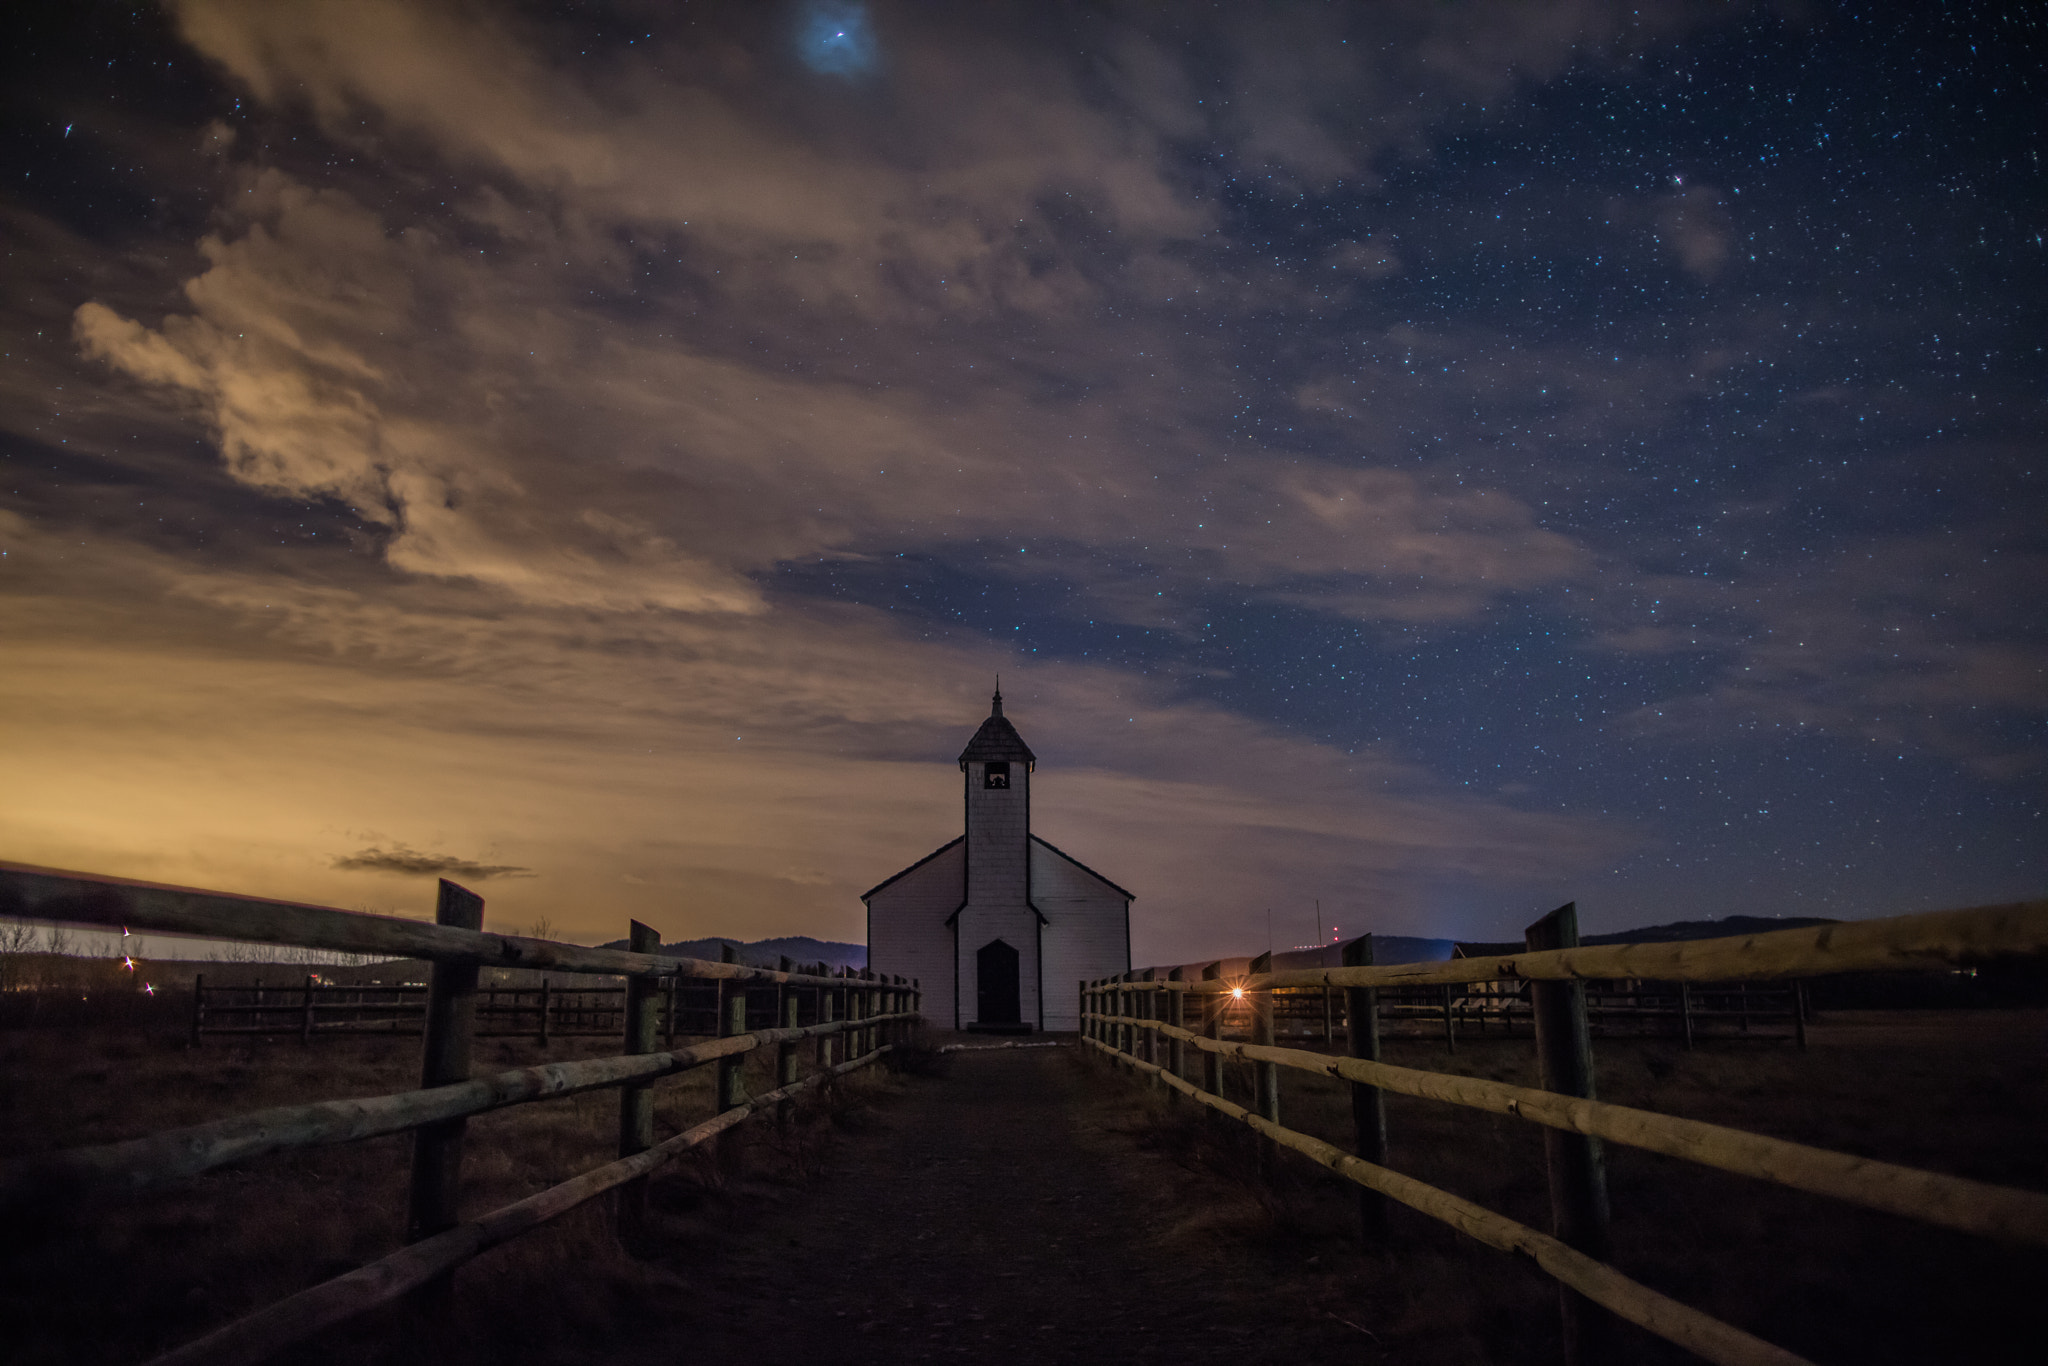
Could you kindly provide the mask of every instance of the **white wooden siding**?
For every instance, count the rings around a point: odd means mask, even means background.
[[[964,843],[957,842],[877,891],[869,898],[869,964],[875,971],[917,980],[920,984],[925,1018],[942,1027],[954,1024],[955,968],[952,951],[952,932],[945,922],[961,904],[965,888],[966,857]]]
[[[1129,970],[1128,901],[1121,891],[1035,838],[1029,846],[1033,902],[1049,923],[1042,930],[1045,985],[1043,1029],[1059,1031],[1079,1029],[1077,984],[1082,980],[1120,974]]]

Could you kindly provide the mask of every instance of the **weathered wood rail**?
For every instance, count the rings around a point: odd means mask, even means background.
[[[425,1029],[427,985],[327,983],[310,973],[299,984],[210,985],[202,972],[195,979],[189,1037],[196,1045],[208,1037],[241,1035],[312,1038],[351,1035],[418,1035]],[[533,987],[479,986],[475,1038],[531,1038],[543,1044],[558,1038],[616,1035],[623,1026],[627,990],[624,986],[559,987],[546,978]],[[715,982],[693,987],[679,984],[662,993],[657,1004],[657,1033],[671,1040],[678,1035],[717,1033],[721,994]],[[775,1028],[781,1022],[779,992],[749,989],[749,1024]],[[816,992],[801,992],[802,1023],[816,1023]],[[822,965],[795,970],[812,975],[829,975],[829,970]]]
[[[312,1286],[155,1359],[154,1365],[264,1362],[349,1317],[409,1295],[440,1299],[454,1267],[615,1189],[620,1230],[631,1235],[643,1218],[645,1177],[757,1113],[876,1062],[921,1023],[919,984],[848,971],[831,975],[665,956],[652,929],[633,922],[627,952],[483,932],[481,897],[443,880],[434,924],[0,862],[0,916],[426,959],[433,966],[419,1006],[423,1084],[414,1091],[273,1108],[119,1142],[25,1158],[0,1165],[0,1219],[32,1207],[130,1195],[277,1152],[407,1132],[416,1135],[407,1216],[408,1246],[367,1266]],[[604,1088],[620,1090],[619,1158],[549,1189],[466,1222],[457,1217],[465,1124],[470,1115]],[[622,1054],[471,1076],[470,1046],[477,1033],[480,968],[507,966],[625,978],[615,1014],[622,1026]],[[704,1122],[656,1143],[650,1085],[706,1065],[718,1068],[717,1112]],[[716,1038],[678,1048],[658,1045],[664,999],[671,1030],[684,983],[717,991]],[[774,1047],[776,1088],[750,1098],[738,1065],[746,1054]],[[748,989],[776,997],[775,1026],[749,1030]],[[816,1062],[804,1076],[799,1043],[816,1042]],[[309,990],[298,1006],[302,1028],[310,1028]]]
[[[1700,941],[1579,948],[1573,907],[1563,907],[1530,928],[1528,954],[1421,964],[1372,966],[1370,938],[1347,945],[1346,967],[1273,972],[1267,954],[1240,980],[1225,980],[1213,964],[1191,981],[1183,968],[1079,983],[1084,1044],[1359,1184],[1367,1237],[1383,1233],[1384,1195],[1497,1248],[1525,1255],[1560,1283],[1568,1360],[1606,1357],[1603,1309],[1716,1363],[1792,1366],[1804,1359],[1631,1280],[1605,1261],[1607,1198],[1599,1142],[1619,1143],[1940,1226],[2026,1245],[2048,1247],[2048,1195],[1901,1166],[1594,1099],[1591,1081],[1591,1036],[1583,980],[1630,978],[1681,984],[1784,980],[1850,972],[1952,969],[2023,958],[2048,966],[2048,900]],[[1556,1234],[1546,1234],[1383,1166],[1386,1149],[1385,1091],[1516,1117],[1545,1127]],[[1533,1001],[1542,1090],[1380,1062],[1378,991],[1391,986],[1516,982],[1540,987]],[[1350,1084],[1356,1130],[1354,1152],[1281,1125],[1275,1076],[1280,1068],[1335,1077]],[[1333,988],[1343,995],[1348,1057],[1276,1045],[1272,1025],[1276,992]],[[1224,1097],[1222,1059],[1247,1061],[1255,1068],[1254,1108]],[[1249,1010],[1251,1042],[1223,1039],[1221,1021],[1231,1009]],[[1189,1049],[1204,1056],[1199,1079],[1185,1077]]]
[[[1763,1036],[1766,1028],[1781,1027],[1799,1047],[1805,1048],[1809,1009],[1804,981],[1711,983],[1602,980],[1584,982],[1588,1019],[1596,1035],[1667,1035],[1681,1039],[1689,1050],[1700,1036],[1734,1034]],[[1440,1034],[1454,1051],[1460,1035],[1527,1034],[1534,1030],[1534,1009],[1529,982],[1397,985],[1376,990],[1382,1034],[1390,1024],[1405,1025],[1407,1034]],[[1337,988],[1292,987],[1273,992],[1276,1037],[1317,1038],[1331,1044],[1347,1036]],[[1226,1016],[1225,1033],[1250,1037],[1253,1011],[1246,1006]]]

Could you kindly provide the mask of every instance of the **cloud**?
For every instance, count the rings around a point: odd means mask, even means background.
[[[1888,536],[1873,546],[1795,567],[1764,566],[1720,586],[1674,579],[1653,584],[1667,621],[1615,629],[1601,639],[1609,649],[1634,654],[1696,653],[1709,661],[1696,691],[1672,693],[1619,719],[1624,734],[1714,743],[1732,727],[1781,734],[1807,733],[1942,757],[1994,781],[2011,781],[2048,769],[2035,721],[2048,701],[2048,654],[2027,616],[2027,587],[2048,573],[2048,562],[2026,532],[1981,525],[1966,536]]]
[[[1042,756],[1033,811],[1040,833],[1140,893],[1147,954],[1179,958],[1233,947],[1276,886],[1317,882],[1330,906],[1371,907],[1388,930],[1462,923],[1488,886],[1550,885],[1599,864],[1629,839],[1602,821],[1475,798],[1384,751],[1344,752],[1176,695],[1172,681],[1083,663],[1043,665],[973,640],[925,640],[878,612],[795,606],[759,617],[518,611],[471,585],[426,581],[403,593],[369,574],[355,587],[227,566],[204,569],[122,540],[0,529],[26,577],[0,603],[0,625],[17,644],[0,686],[0,732],[18,780],[0,798],[11,858],[337,905],[360,899],[363,871],[482,878],[482,870],[546,869],[546,877],[493,876],[492,914],[512,924],[545,912],[577,937],[611,937],[629,915],[683,934],[812,930],[842,939],[860,934],[858,892],[958,832],[958,749],[986,709],[990,675],[1002,670],[1008,708]],[[357,837],[336,860],[337,831],[425,831],[414,843]],[[498,860],[444,854],[448,849],[506,850]],[[83,555],[91,575],[68,573],[65,554]]]
[[[388,848],[373,846],[333,859],[332,866],[338,870],[384,872],[408,876],[429,876],[467,879],[480,881],[498,878],[529,878],[539,876],[532,869],[511,865],[482,863],[454,856],[424,853],[401,843],[394,843]]]

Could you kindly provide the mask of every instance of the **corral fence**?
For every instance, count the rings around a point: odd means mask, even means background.
[[[278,1151],[349,1142],[409,1131],[414,1134],[404,1249],[289,1297],[156,1358],[151,1366],[261,1362],[374,1307],[409,1298],[430,1308],[444,1305],[455,1267],[613,1190],[621,1235],[633,1239],[645,1221],[645,1181],[653,1171],[763,1111],[777,1112],[797,1095],[878,1061],[921,1022],[919,984],[860,972],[804,973],[660,955],[658,933],[633,921],[625,951],[483,932],[483,899],[454,883],[441,881],[434,923],[0,863],[0,917],[129,928],[192,936],[424,959],[432,964],[421,1004],[422,1070],[420,1090],[278,1107],[120,1142],[27,1158],[0,1165],[0,1217],[98,1196],[134,1194]],[[470,1115],[605,1088],[620,1090],[618,1160],[465,1223],[457,1215],[466,1121]],[[478,1035],[479,972],[509,967],[625,979],[618,1013],[621,1054],[471,1076],[471,1043]],[[706,1065],[716,1067],[716,1113],[659,1144],[655,1142],[652,1084]],[[677,1049],[661,1046],[661,1007],[688,990],[717,992],[716,1038]],[[746,1053],[775,1048],[776,1088],[747,1096],[741,1067]],[[749,997],[773,996],[779,1007],[770,1028],[750,1028]],[[806,1040],[816,1048],[808,1070],[801,1055]]]
[[[2048,962],[2048,900],[1697,941],[1580,947],[1574,905],[1563,906],[1528,928],[1523,954],[1375,967],[1370,936],[1345,944],[1344,967],[1273,971],[1270,954],[1254,960],[1243,979],[1225,980],[1217,963],[1195,971],[1149,969],[1079,984],[1084,1044],[1358,1184],[1365,1236],[1383,1239],[1389,1198],[1501,1250],[1524,1255],[1558,1282],[1568,1361],[1612,1361],[1611,1312],[1714,1363],[1799,1366],[1805,1359],[1661,1294],[1607,1265],[1609,1209],[1601,1143],[1619,1143],[1957,1230],[2038,1247],[2048,1245],[2048,1195],[1900,1166],[1595,1099],[1586,981],[1649,981],[1669,983],[1785,982],[1827,974],[1968,969],[1982,963]],[[1524,1119],[1544,1127],[1554,1237],[1388,1168],[1385,1091]],[[1380,1061],[1380,993],[1506,983],[1529,990],[1541,1089],[1388,1064]],[[1281,1125],[1279,1075],[1281,1067],[1348,1081],[1355,1132],[1354,1151]],[[1278,998],[1338,992],[1346,1021],[1346,1057],[1277,1045]],[[1222,1063],[1228,1057],[1253,1064],[1251,1105],[1226,1099]],[[1246,1042],[1224,1037],[1225,1021],[1235,1013],[1248,1024]],[[1187,1075],[1191,1054],[1202,1060],[1197,1077]]]
[[[1594,1036],[1628,1034],[1676,1037],[1690,1050],[1702,1035],[1728,1034],[1788,1037],[1804,1050],[1811,1015],[1805,981],[1701,983],[1614,979],[1581,982],[1589,1024]],[[1395,986],[1375,990],[1378,1026],[1382,1034],[1440,1034],[1453,1053],[1460,1034],[1533,1035],[1536,1019],[1529,982],[1475,982]],[[1318,1038],[1327,1045],[1347,1036],[1348,1025],[1336,987],[1279,989],[1268,994],[1277,1038]],[[1240,1000],[1225,1016],[1224,1037],[1250,1038],[1254,1005]]]
[[[195,977],[188,1038],[196,1045],[209,1036],[322,1037],[353,1035],[421,1035],[426,1027],[430,989],[426,984],[357,984],[326,982],[313,972],[296,984],[209,985],[203,972]],[[560,986],[545,977],[534,987],[479,986],[474,1003],[474,1038],[526,1038],[544,1046],[557,1038],[617,1035],[623,1028],[630,988],[623,986]],[[678,1035],[718,1035],[725,989],[719,982],[690,982],[678,976],[669,978],[656,1000],[656,1033],[671,1045]],[[746,986],[748,1029],[780,1027],[787,989]],[[797,991],[799,1026],[822,1023],[823,998],[818,989]],[[825,964],[798,966],[783,957],[780,970],[814,978],[831,975]]]

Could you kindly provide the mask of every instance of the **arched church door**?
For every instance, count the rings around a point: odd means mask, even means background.
[[[977,951],[977,1020],[983,1024],[1015,1024],[1021,1022],[1019,951],[997,938]]]

